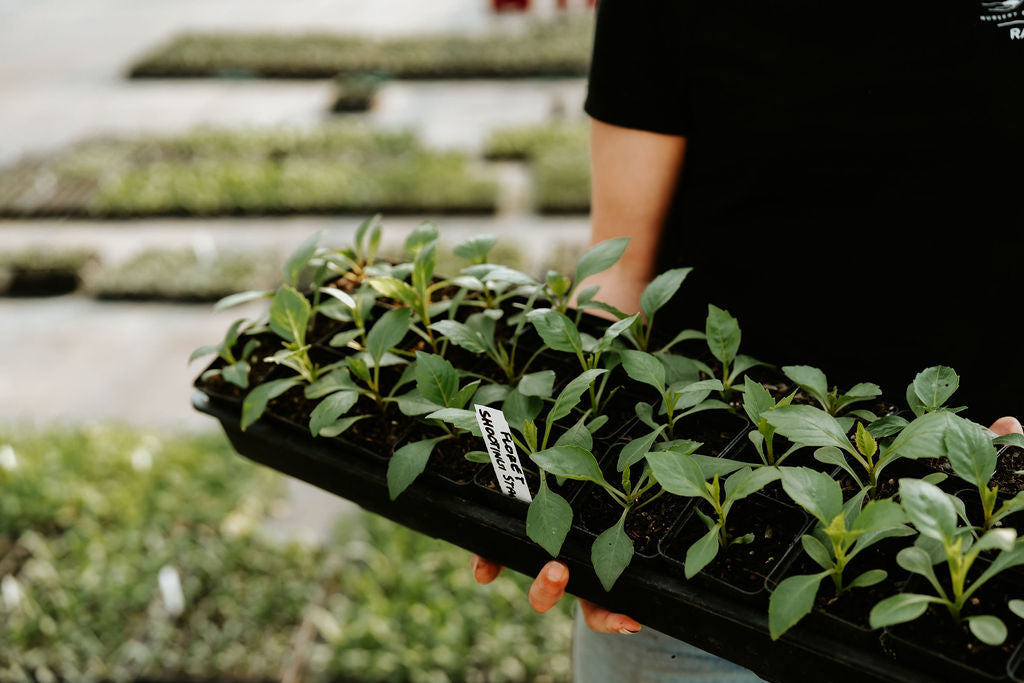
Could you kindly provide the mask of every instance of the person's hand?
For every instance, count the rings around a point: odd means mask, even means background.
[[[569,569],[563,564],[556,561],[550,561],[542,568],[533,582],[529,591],[529,600],[532,607],[538,612],[543,613],[551,609],[563,597],[569,578]],[[617,633],[630,634],[638,632],[641,628],[640,624],[628,616],[612,612],[580,598],[580,603],[586,624],[594,631],[600,633]],[[475,578],[478,583],[487,584],[493,581],[500,573],[503,567],[474,554],[472,564]]]
[[[1007,416],[999,419],[994,422],[989,429],[997,436],[1001,436],[1012,433],[1024,434],[1024,429],[1018,419],[1014,417]]]
[[[627,314],[631,314],[640,310],[641,295],[649,282],[649,278],[635,275],[616,265],[609,269],[588,278],[580,284],[577,291],[595,284],[600,287],[595,300],[612,306]],[[611,320],[617,319],[613,314],[599,309],[588,309],[588,313]],[[577,305],[575,299],[571,305]]]

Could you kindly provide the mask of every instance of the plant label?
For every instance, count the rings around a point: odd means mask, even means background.
[[[533,501],[520,463],[520,459],[507,421],[501,410],[482,405],[474,405],[475,415],[483,436],[485,449],[489,455],[499,485],[505,494],[528,503]]]

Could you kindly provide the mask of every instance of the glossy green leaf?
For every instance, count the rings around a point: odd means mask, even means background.
[[[634,554],[634,550],[632,542],[624,530],[625,513],[616,524],[599,535],[595,540],[592,547],[591,557],[594,568],[605,590],[609,592],[621,574],[629,564]]]
[[[311,306],[308,300],[293,288],[287,285],[282,285],[275,294],[270,309],[269,325],[272,331],[287,342],[292,342],[300,346],[305,344],[306,329],[311,311]]]
[[[686,554],[684,566],[685,577],[689,579],[696,575],[714,559],[720,549],[719,528],[715,524],[706,534],[691,545]]]
[[[1010,434],[1001,435],[996,437],[991,441],[995,445],[1012,445],[1020,448],[1024,448],[1024,435],[1017,433],[1008,433]]]
[[[874,500],[865,505],[851,525],[850,530],[856,533],[863,533],[872,532],[887,528],[895,527],[905,524],[907,520],[906,514],[900,505],[891,500]]]
[[[608,485],[594,456],[590,451],[574,446],[556,446],[531,454],[530,457],[539,467],[556,476],[577,480],[591,481],[604,485]]]
[[[458,404],[459,385],[457,372],[449,361],[437,355],[416,351],[416,381],[418,390],[424,398],[444,407],[461,408]]]
[[[1002,620],[995,616],[991,615],[979,615],[966,618],[970,631],[977,639],[986,644],[992,646],[999,646],[1005,641],[1008,634],[1007,628]]]
[[[861,422],[857,422],[855,438],[855,443],[858,451],[867,458],[872,458],[876,452],[878,448],[877,442],[865,428]]]
[[[333,423],[341,416],[349,411],[357,402],[359,394],[353,391],[340,391],[327,396],[316,405],[310,416],[309,426],[311,435],[316,436],[320,434],[321,429]]]
[[[537,418],[543,406],[542,400],[537,397],[527,397],[512,389],[508,394],[503,402],[501,409],[511,427],[521,431],[526,423],[533,421]]]
[[[581,353],[583,349],[583,341],[575,324],[565,314],[549,309],[537,309],[527,314],[527,318],[534,326],[546,345],[555,350],[568,353]]]
[[[724,364],[728,365],[733,361],[737,354],[741,339],[741,333],[738,322],[730,313],[709,303],[705,331],[709,348],[714,357]]]
[[[779,479],[781,475],[780,469],[773,467],[759,467],[755,469],[745,468],[733,473],[726,481],[726,496],[729,500],[734,501],[742,499],[761,490],[768,484]]]
[[[464,454],[464,458],[468,461],[480,464],[490,464],[491,462],[489,454],[483,451],[469,451]]]
[[[482,264],[486,263],[488,254],[497,242],[497,236],[493,234],[486,233],[474,235],[458,243],[452,248],[455,255],[473,264]]]
[[[861,475],[852,468],[846,458],[842,451],[834,447],[823,447],[815,450],[813,457],[818,461],[823,463],[841,467],[845,471],[856,481],[862,483]]]
[[[890,597],[876,604],[870,612],[869,620],[871,627],[875,629],[906,622],[919,618],[927,609],[929,604],[941,602],[939,598],[927,595],[910,593],[903,593]]]
[[[838,483],[830,475],[803,467],[784,467],[781,474],[783,489],[790,498],[826,526],[842,512],[843,504],[842,492]]]
[[[573,513],[571,506],[561,495],[552,491],[546,486],[541,486],[528,509],[526,523],[527,536],[542,547],[553,557],[558,557],[566,536],[571,528]]]
[[[809,613],[813,607],[816,595],[822,580],[828,575],[828,571],[816,574],[791,576],[780,582],[772,592],[769,603],[769,622],[771,638],[776,640]]]
[[[425,415],[426,419],[432,419],[441,420],[452,425],[458,429],[464,430],[472,433],[477,436],[481,435],[475,412],[471,410],[452,408],[444,408]]]
[[[372,277],[366,281],[371,287],[382,295],[396,300],[405,304],[410,307],[418,307],[419,303],[419,296],[416,291],[412,286],[405,282],[395,278],[385,277]]]
[[[1024,619],[1024,600],[1018,599],[1012,599],[1008,601],[1007,606],[1012,613],[1021,618]]]
[[[659,426],[659,428],[643,436],[634,439],[625,444],[620,452],[617,464],[617,471],[621,472],[626,468],[642,460],[651,449],[655,441],[664,429],[664,426]]]
[[[584,417],[566,431],[560,435],[556,441],[555,446],[565,446],[567,445],[576,446],[592,452],[593,448],[593,437],[591,432],[586,423],[586,417]]]
[[[660,392],[665,390],[665,369],[661,361],[655,355],[644,352],[633,350],[625,350],[620,353],[623,368],[629,377],[636,381],[650,385]]]
[[[242,389],[248,389],[250,367],[247,361],[241,360],[236,363],[225,366],[222,370],[221,374],[226,381],[237,386]]]
[[[424,221],[414,228],[406,238],[403,246],[406,253],[409,257],[413,259],[421,252],[423,248],[436,242],[439,236],[439,231],[438,227],[435,223],[428,221]]]
[[[363,331],[359,329],[351,329],[336,334],[329,340],[329,346],[337,348],[347,346],[352,342],[358,339],[363,333]]]
[[[776,404],[774,399],[769,391],[761,384],[752,380],[749,376],[744,379],[744,386],[743,401],[744,409],[751,421],[755,426],[760,423],[762,414],[775,408]]]
[[[585,371],[568,383],[557,396],[547,418],[549,422],[554,422],[568,415],[577,404],[583,394],[598,377],[605,373],[606,369],[595,369]]]
[[[901,479],[899,483],[900,499],[908,517],[921,534],[936,540],[952,543],[956,537],[957,514],[949,495],[934,485],[914,479]]]
[[[782,366],[782,372],[797,385],[816,399],[824,408],[828,408],[828,396],[829,392],[826,375],[818,368],[806,365]]]
[[[997,461],[997,449],[992,445],[991,434],[986,428],[962,418],[951,417],[944,435],[946,454],[954,471],[959,477],[976,486],[986,486],[995,472]]]
[[[851,452],[852,447],[845,431],[836,419],[824,411],[814,407],[805,405],[781,406],[762,416],[776,429],[777,433],[799,444],[817,447],[832,447]]]
[[[654,477],[665,490],[675,495],[689,497],[703,497],[707,494],[705,483],[707,476],[691,455],[668,451],[659,451],[647,453],[647,460],[651,467]]]
[[[672,391],[676,394],[673,406],[673,410],[677,412],[684,411],[700,406],[704,409],[717,409],[730,410],[730,406],[716,399],[706,400],[712,391],[721,391],[724,387],[719,379],[707,379],[691,383],[682,387],[673,387]]]
[[[305,387],[304,392],[305,398],[310,399],[317,399],[338,391],[346,390],[357,391],[359,388],[352,379],[348,368],[339,368],[328,373],[322,376],[315,382]]]
[[[802,547],[809,557],[823,569],[829,570],[833,567],[834,561],[831,554],[822,542],[813,536],[805,533],[800,539]]]
[[[240,426],[243,431],[262,416],[269,401],[279,396],[289,389],[300,384],[302,379],[296,377],[291,377],[261,384],[250,391],[243,401]]]
[[[397,403],[399,410],[403,415],[412,416],[426,415],[444,407],[423,397],[417,388],[406,393],[396,397]]]
[[[914,392],[926,409],[935,410],[944,404],[953,394],[957,390],[959,383],[959,378],[957,374],[952,368],[944,366],[935,366],[918,373],[913,382]]]
[[[390,500],[394,500],[423,472],[431,454],[437,443],[446,437],[443,436],[410,443],[403,446],[397,450],[389,461],[386,476]]]
[[[576,282],[579,283],[591,276],[606,270],[616,263],[621,257],[631,239],[627,237],[619,237],[600,242],[589,249],[578,259],[576,271]]]
[[[928,458],[938,458],[946,455],[944,438],[946,430],[955,416],[947,412],[940,412],[927,414],[915,419],[896,436],[885,450],[882,456],[889,460],[895,454],[903,458],[913,459]]]
[[[542,371],[523,375],[516,389],[525,396],[537,396],[543,398],[547,398],[551,396],[553,392],[554,383],[556,378],[553,370],[546,370]]]
[[[692,269],[687,267],[671,269],[660,274],[649,283],[641,295],[641,310],[648,319],[652,318],[657,311],[670,301]]]
[[[879,419],[870,423],[867,427],[867,431],[876,439],[886,438],[897,433],[907,426],[909,423],[905,418],[894,415],[890,415]]]
[[[466,324],[451,320],[441,320],[431,324],[430,328],[440,333],[454,344],[472,353],[481,354],[486,353],[488,349],[485,339],[477,332],[469,328]]]
[[[847,584],[847,589],[868,587],[883,582],[887,577],[887,571],[879,569],[874,569],[863,572]]]
[[[213,307],[213,311],[218,311],[262,298],[268,298],[273,296],[274,292],[270,290],[251,290],[237,293],[224,297],[216,302]]]
[[[359,421],[370,417],[370,415],[357,415],[342,418],[327,426],[320,428],[319,436],[329,438],[337,436],[346,431],[354,424]]]

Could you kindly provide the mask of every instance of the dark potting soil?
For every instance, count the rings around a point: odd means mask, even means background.
[[[986,645],[973,636],[966,621],[957,624],[943,605],[931,605],[923,616],[911,622],[894,626],[887,629],[893,639],[898,655],[902,657],[904,649],[911,649],[933,669],[940,669],[950,673],[948,665],[943,665],[943,659],[979,670],[992,677],[1001,678],[1005,675],[1006,663],[1024,636],[1024,622],[1007,609],[1006,603],[1011,599],[1024,598],[1024,588],[1000,576],[982,586],[967,602],[963,610],[963,616],[989,614],[999,617],[1008,628],[1008,637],[1001,646]],[[930,594],[934,591],[922,577],[915,577],[907,585],[906,591]],[[941,581],[948,587],[942,576],[942,572],[938,572]]]
[[[754,540],[748,544],[733,544],[719,552],[715,559],[705,567],[700,576],[721,581],[743,592],[753,594],[762,589],[767,578],[805,526],[807,519],[802,511],[782,505],[760,495],[755,494],[736,503],[727,518],[727,530],[731,539],[750,533],[754,533]],[[679,565],[679,572],[683,571],[687,552],[692,545],[707,533],[708,529],[697,515],[691,511],[676,534],[660,546],[662,554]],[[712,510],[703,500],[698,505],[705,514],[712,515]]]
[[[705,445],[698,449],[699,453],[710,456],[717,456],[722,454],[738,435],[746,431],[749,423],[746,419],[722,410],[710,410],[693,414],[677,420],[674,425],[672,437],[676,439],[682,438],[700,442]]]
[[[664,493],[640,509],[631,511],[626,517],[625,530],[633,543],[635,552],[640,556],[655,557],[658,545],[692,500]],[[596,536],[616,524],[624,511],[601,486],[587,484],[574,502],[574,509],[578,510],[578,521],[580,526]],[[650,499],[660,489],[656,487],[640,498],[639,505]]]
[[[459,484],[471,483],[483,465],[465,459],[465,453],[474,450],[484,450],[480,438],[464,432],[452,438],[439,441],[435,446],[427,463],[426,470]],[[441,427],[416,420],[410,427],[400,444],[395,445],[396,450],[409,443],[441,436],[445,433]]]
[[[989,482],[990,486],[999,485],[999,493],[1012,496],[1024,489],[1024,475],[1014,474],[1019,471],[1024,471],[1024,449],[1014,446],[1007,446],[1000,454],[995,475]]]
[[[259,344],[247,360],[250,364],[249,381],[249,389],[243,389],[232,383],[228,382],[220,375],[215,375],[204,380],[197,379],[194,386],[206,392],[233,400],[242,401],[251,389],[265,380],[279,365],[262,361],[265,356],[271,355],[275,349],[280,348],[280,338],[271,333],[263,333],[255,337]],[[244,334],[232,350],[237,358],[244,349],[245,344],[254,338]],[[218,357],[209,368],[222,369],[227,364]]]

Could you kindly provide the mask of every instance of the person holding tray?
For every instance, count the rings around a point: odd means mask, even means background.
[[[774,364],[800,363],[821,367],[840,387],[864,380],[878,383],[889,397],[898,397],[919,370],[937,364],[954,367],[964,380],[957,396],[973,420],[987,423],[1002,414],[1024,415],[1024,358],[1015,332],[1024,274],[1017,260],[1024,251],[1024,94],[1017,77],[1024,69],[1024,9],[979,2],[937,3],[700,3],[689,0],[601,0],[585,109],[591,118],[592,243],[623,235],[633,238],[620,264],[587,282],[601,286],[598,298],[628,313],[638,311],[640,293],[653,276],[668,267],[695,267],[663,319],[700,329],[709,302],[730,311],[742,324],[744,350]],[[587,683],[678,680],[753,681],[755,674],[582,600],[574,636],[574,680]],[[552,561],[541,570],[530,591],[530,605],[543,613],[561,598],[568,580],[568,568]],[[474,575],[481,584],[494,580],[501,567],[475,556]],[[1022,432],[1018,419],[1003,416],[991,425],[995,433]]]

